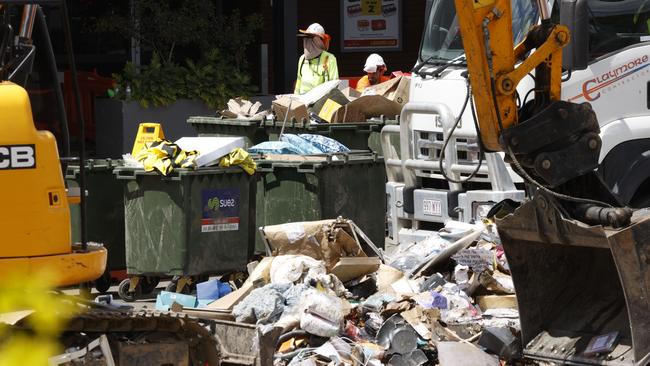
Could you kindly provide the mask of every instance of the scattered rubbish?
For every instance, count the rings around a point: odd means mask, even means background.
[[[618,342],[619,337],[619,333],[616,331],[607,334],[595,336],[590,340],[583,354],[587,356],[590,356],[598,354],[606,354],[614,350]]]
[[[378,270],[381,263],[380,259],[376,257],[343,257],[338,260],[338,262],[332,267],[331,272],[339,278],[344,283],[354,279],[356,279],[368,274],[374,273]]]
[[[438,342],[437,345],[439,365],[442,366],[456,366],[460,365],[467,366],[495,366],[499,365],[499,361],[497,357],[488,354],[472,344],[461,342]]]
[[[194,296],[177,293],[173,292],[163,291],[157,295],[155,309],[159,311],[169,311],[173,303],[178,303],[184,307],[193,308],[197,306],[197,298]]]
[[[199,283],[196,285],[197,295],[197,300],[215,300],[220,298],[232,292],[231,287],[227,284],[222,282],[217,279],[214,279]]]
[[[219,112],[219,115],[224,118],[230,118],[242,120],[263,120],[269,112],[267,111],[260,111],[262,104],[259,102],[252,103],[254,102],[240,98],[237,98],[228,100],[227,106],[228,108]]]
[[[341,257],[368,257],[367,251],[371,255],[375,255],[376,247],[368,239],[361,241],[352,222],[344,219],[307,222],[290,223],[281,225],[266,226],[261,229],[262,236],[269,251],[274,255],[299,254],[311,257],[315,259],[324,261],[327,269],[331,270]],[[364,249],[362,242],[367,246],[373,247],[370,249]]]
[[[344,315],[344,306],[342,302],[333,292],[321,291],[314,289],[303,293],[300,303],[300,306],[302,311],[300,323],[300,328],[312,334],[324,337],[333,337],[339,334]]]
[[[479,345],[489,351],[497,355],[503,360],[510,361],[521,356],[521,345],[519,338],[515,337],[509,329],[505,327],[500,327],[496,328],[492,327],[485,327],[478,341]]]
[[[508,308],[517,308],[517,301],[515,295],[486,295],[484,296],[477,296],[476,301],[483,312],[489,309]]]
[[[273,352],[276,365],[409,365],[496,365],[502,362],[517,362],[522,356],[518,335],[520,328],[516,299],[512,292],[512,279],[500,264],[500,246],[485,239],[486,226],[451,223],[437,234],[419,242],[403,245],[384,263],[384,255],[351,220],[339,219],[310,222],[294,222],[260,228],[260,232],[269,256],[248,265],[250,276],[241,287],[223,296],[219,281],[214,280],[199,284],[198,299],[218,297],[203,308],[191,309],[178,303],[183,299],[174,300],[171,308],[194,316],[225,320],[230,315],[238,324],[253,326],[261,334],[278,331],[277,336],[268,350]],[[594,340],[594,349],[605,341]]]
[[[101,361],[97,360],[98,364],[102,364],[108,366],[115,366],[115,363],[108,340],[106,335],[101,335],[100,337],[87,344],[84,348],[69,350],[66,353],[52,357],[48,361],[49,366],[54,366],[64,364],[76,364],[77,360],[84,358],[83,364],[86,364],[87,358],[87,354],[94,350],[95,348],[99,348],[101,352]]]
[[[255,289],[241,302],[233,307],[233,314],[237,322],[260,324],[267,324],[272,323],[278,320],[284,311],[284,300],[283,292],[289,289],[292,286],[288,284],[269,284],[261,288]]]

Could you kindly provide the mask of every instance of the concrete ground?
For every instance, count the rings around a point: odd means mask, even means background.
[[[161,281],[155,290],[150,294],[141,296],[141,298],[133,302],[126,302],[119,298],[118,291],[118,283],[114,283],[109,289],[109,291],[104,295],[111,295],[113,303],[117,305],[127,305],[132,306],[134,310],[154,310],[157,295],[171,282],[169,281]],[[63,292],[69,295],[79,295],[79,289],[75,288],[64,289]],[[94,287],[91,292],[92,299],[98,296],[101,295]]]

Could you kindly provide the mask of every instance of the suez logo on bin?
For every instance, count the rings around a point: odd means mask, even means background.
[[[22,145],[0,145],[0,170],[27,169],[31,169],[36,167],[36,153],[34,144],[26,144]]]
[[[217,197],[213,197],[208,200],[208,208],[214,211],[221,209],[219,208],[231,207],[235,207],[237,203],[235,199],[234,198],[222,199],[221,199]]]
[[[227,188],[223,189],[207,189],[202,191],[202,208],[201,231],[204,233],[226,231],[235,231],[239,230],[239,225],[240,221],[239,214],[240,190],[237,188]]]

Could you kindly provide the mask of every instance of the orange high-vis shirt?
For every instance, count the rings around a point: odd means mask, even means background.
[[[356,88],[357,91],[362,92],[368,87],[371,86],[369,80],[368,75],[364,75],[357,83]],[[386,76],[381,76],[379,82],[380,83],[390,80],[390,77]]]

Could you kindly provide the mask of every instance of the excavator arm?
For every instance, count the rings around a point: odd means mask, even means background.
[[[474,102],[479,135],[484,148],[491,151],[504,151],[509,162],[531,188],[532,195],[516,209],[497,204],[493,211],[498,230],[508,261],[517,297],[524,355],[534,359],[563,363],[593,365],[615,364],[640,366],[650,364],[650,301],[650,215],[647,210],[634,212],[620,204],[596,173],[601,144],[597,116],[588,103],[576,104],[561,100],[562,49],[569,41],[569,29],[550,21],[545,3],[540,6],[543,21],[530,29],[523,42],[514,47],[512,32],[512,16],[510,0],[455,0]],[[516,87],[525,76],[533,71],[535,100],[517,107]],[[592,345],[610,339],[609,349],[596,356]],[[557,0],[568,7],[587,0]]]
[[[492,151],[501,151],[506,150],[499,140],[502,131],[516,125],[520,119],[516,97],[516,87],[525,76],[535,70],[536,74],[535,97],[537,112],[551,102],[560,100],[562,65],[562,47],[568,43],[569,37],[568,29],[564,26],[550,23],[545,7],[542,12],[544,19],[542,23],[531,28],[525,39],[515,47],[513,42],[511,0],[455,0],[464,47],[472,52],[466,52],[467,65],[472,86],[482,141],[486,149]]]
[[[522,42],[515,46],[513,42],[511,2],[507,0],[455,0],[477,115],[480,139],[486,151],[504,151],[519,173],[530,183],[541,188],[558,188],[594,171],[598,164],[598,157],[602,143],[599,134],[600,130],[595,113],[589,104],[578,104],[561,101],[562,49],[569,41],[569,30],[564,26],[551,22],[545,0],[538,2],[542,21],[530,29]],[[535,84],[534,89],[534,100],[522,106],[517,105],[517,86],[526,75],[534,75]],[[587,192],[586,199],[605,201],[602,206],[619,204],[612,195],[605,195],[599,190],[594,194]]]

